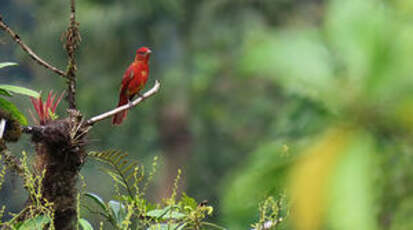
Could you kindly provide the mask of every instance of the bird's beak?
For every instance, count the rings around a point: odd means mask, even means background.
[[[147,54],[151,54],[152,52],[152,51],[148,49],[146,53]]]

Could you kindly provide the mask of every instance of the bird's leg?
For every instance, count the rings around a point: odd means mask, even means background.
[[[128,106],[132,106],[133,96],[134,98],[133,94],[132,96],[128,97]]]
[[[132,104],[133,101],[130,99],[128,99],[128,106],[132,107],[133,102]]]

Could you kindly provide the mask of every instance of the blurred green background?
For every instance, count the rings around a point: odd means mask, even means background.
[[[277,197],[286,192],[290,205],[290,215],[280,229],[387,229],[396,230],[413,229],[413,142],[413,2],[400,0],[330,0],[157,0],[77,0],[77,14],[82,40],[78,55],[78,107],[87,118],[116,106],[122,74],[132,60],[137,48],[144,45],[152,49],[150,78],[146,90],[158,79],[162,84],[161,92],[131,111],[126,121],[120,127],[113,127],[108,120],[97,124],[91,133],[88,150],[121,149],[149,167],[154,156],[160,156],[160,166],[150,199],[157,200],[168,195],[178,168],[184,169],[180,189],[199,200],[208,200],[215,208],[213,220],[229,229],[248,229],[258,218],[258,204],[270,195]],[[0,12],[8,25],[13,28],[34,51],[47,61],[63,69],[66,61],[60,38],[68,23],[68,1],[1,0]],[[59,77],[35,64],[5,33],[0,32],[0,62],[13,61],[21,65],[0,70],[0,83],[14,84],[45,92],[52,90],[62,92],[66,86]],[[112,180],[99,171],[97,163],[89,160],[82,170],[89,191],[102,195],[107,201],[113,193]],[[7,204],[7,211],[19,211],[26,197],[16,176],[11,176],[0,192],[0,204]],[[27,114],[31,105],[27,98],[14,98],[19,108]],[[11,146],[14,151],[32,151],[30,141]],[[57,112],[63,115],[66,107],[64,102]]]

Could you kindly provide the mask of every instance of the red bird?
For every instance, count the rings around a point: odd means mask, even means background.
[[[117,107],[127,104],[136,95],[143,89],[147,81],[149,73],[149,68],[148,64],[151,52],[150,48],[144,47],[140,47],[136,52],[135,60],[130,65],[124,74],[123,77],[120,90],[119,102]],[[117,125],[121,124],[127,115],[127,109],[114,115],[112,122],[112,124]]]

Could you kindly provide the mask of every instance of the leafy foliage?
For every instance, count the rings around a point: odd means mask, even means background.
[[[143,168],[135,161],[126,160],[127,154],[120,151],[111,150],[102,152],[90,152],[89,155],[100,161],[105,163],[111,167],[107,170],[102,170],[106,173],[111,176],[114,182],[127,190],[126,196],[120,193],[117,195],[121,200],[111,200],[107,203],[96,194],[89,193],[85,193],[85,197],[89,198],[99,209],[93,210],[88,206],[84,207],[93,213],[97,213],[105,218],[111,225],[117,229],[128,229],[129,226],[135,226],[139,229],[174,229],[178,230],[191,229],[200,229],[207,226],[219,229],[224,229],[216,225],[203,220],[212,214],[213,208],[205,203],[198,204],[194,199],[189,197],[185,194],[182,195],[180,200],[177,200],[177,190],[181,172],[179,171],[174,184],[174,188],[170,198],[164,199],[163,204],[152,204],[144,199],[146,188],[156,170],[157,164],[155,159],[145,184],[140,184],[144,179],[145,174]]]
[[[15,227],[16,230],[27,230],[38,229],[42,229],[48,224],[51,222],[51,219],[47,216],[40,215],[29,219],[20,224],[17,224]]]
[[[134,188],[130,183],[131,179],[137,176],[138,170],[138,162],[133,160],[128,160],[124,159],[129,155],[121,151],[113,150],[107,150],[109,151],[97,152],[89,152],[88,155],[100,161],[108,164],[111,168],[103,168],[102,170],[110,176],[111,176],[113,180],[127,190],[129,195],[132,196],[132,192]]]
[[[252,208],[245,209],[235,204],[230,192],[244,190],[238,194],[237,200],[256,201],[254,194],[277,193],[279,188],[288,188],[288,195],[294,201],[290,221],[293,229],[391,229],[391,225],[397,226],[396,222],[388,221],[394,214],[394,210],[403,210],[402,204],[412,195],[395,192],[393,186],[403,188],[411,193],[412,187],[405,180],[411,177],[410,169],[404,165],[402,158],[407,152],[412,153],[413,146],[405,141],[411,139],[412,124],[413,81],[411,75],[413,53],[411,32],[411,22],[400,8],[389,2],[372,0],[362,1],[332,1],[327,2],[325,16],[321,22],[316,24],[307,23],[273,28],[256,21],[255,29],[248,33],[240,60],[241,72],[246,77],[260,76],[278,86],[293,102],[304,101],[304,106],[296,108],[296,112],[308,119],[306,125],[294,120],[298,117],[284,111],[279,114],[288,115],[289,124],[283,126],[279,119],[275,127],[279,129],[273,138],[277,140],[288,138],[292,156],[288,164],[279,164],[281,144],[270,149],[272,141],[261,144],[252,154],[249,163],[238,172],[238,176],[230,177],[233,182],[225,191],[223,204],[227,214],[230,226],[236,226],[252,213]],[[396,180],[381,176],[398,172],[403,180]],[[307,113],[306,107],[319,108],[314,117]],[[299,134],[291,132],[300,127]],[[267,182],[267,187],[263,189],[263,181]],[[265,175],[267,179],[261,180],[257,179]],[[286,169],[291,173],[281,174]],[[409,226],[406,220],[403,225]]]
[[[412,1],[357,0],[301,1],[242,1],[236,0],[214,1],[107,1],[86,0],[77,2],[82,21],[80,29],[88,32],[83,35],[88,44],[88,51],[79,53],[81,59],[94,61],[79,68],[79,74],[88,78],[79,78],[79,103],[86,109],[85,114],[92,114],[107,109],[108,104],[115,104],[117,87],[126,63],[131,59],[138,40],[153,47],[154,55],[151,75],[161,79],[166,85],[159,100],[147,102],[143,108],[132,112],[140,119],[131,119],[113,135],[113,128],[105,125],[95,127],[98,148],[122,148],[127,151],[138,151],[145,160],[151,152],[168,151],[169,140],[180,139],[179,131],[165,138],[163,132],[177,123],[159,124],[164,114],[180,117],[187,125],[186,131],[193,140],[190,156],[184,160],[187,191],[195,196],[218,201],[219,220],[231,229],[244,229],[251,223],[257,221],[256,203],[271,195],[278,201],[278,194],[289,188],[287,196],[294,195],[298,200],[298,212],[290,214],[295,225],[281,228],[292,228],[349,229],[410,229],[413,187],[411,130],[413,126],[412,97]],[[56,26],[42,29],[34,33],[27,27],[27,36],[32,37],[35,48],[51,56],[59,52],[60,44],[49,45],[61,32],[59,28],[67,23],[66,18],[52,13],[63,4],[57,1],[45,4],[23,3],[19,5],[40,22],[42,18],[54,18]],[[45,82],[40,73],[36,74],[33,83],[52,87],[53,81]],[[146,210],[160,214],[168,205]],[[166,154],[164,158],[179,159],[176,155]],[[53,61],[64,63],[58,54]],[[111,186],[103,183],[99,189],[103,190]],[[168,223],[159,223],[159,227],[167,228]],[[112,198],[126,205],[119,197]]]
[[[28,192],[31,199],[31,203],[24,208],[20,213],[14,215],[14,217],[8,221],[3,223],[0,220],[0,226],[6,228],[17,229],[21,230],[38,229],[45,229],[52,230],[54,229],[53,220],[54,217],[53,204],[42,198],[42,192],[39,186],[44,178],[45,171],[39,174],[32,172],[27,163],[27,155],[24,151],[20,160],[23,172],[24,186]],[[25,221],[21,222],[18,220],[22,216],[26,216]],[[4,206],[3,209],[4,212]]]
[[[271,196],[264,201],[259,205],[259,221],[256,223],[251,225],[254,230],[275,230],[285,219],[288,214],[289,213],[285,211],[286,208],[284,203],[285,201],[285,196],[281,196],[281,198],[277,201]]]
[[[35,97],[39,97],[39,93],[35,91],[25,88],[17,86],[9,85],[2,84],[1,86],[0,84],[0,96],[12,97],[12,93],[16,93],[28,96]],[[5,99],[1,98],[0,99],[0,108],[11,114],[17,121],[23,125],[27,125],[27,120],[24,115],[20,112],[14,104]],[[2,62],[4,63],[0,63],[0,69],[8,66],[12,66],[17,65],[16,63],[8,62]]]

